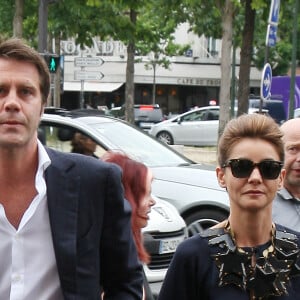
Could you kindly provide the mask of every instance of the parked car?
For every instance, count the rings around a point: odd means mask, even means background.
[[[152,292],[155,296],[159,294],[160,288],[171,260],[177,247],[188,235],[186,224],[174,206],[167,202],[162,200],[157,197],[153,196],[156,202],[156,203],[152,208],[149,217],[148,225],[142,230],[144,237],[144,245],[151,257],[151,261],[148,265],[144,265],[144,270]]]
[[[153,194],[161,199],[166,201],[174,205],[187,224],[190,235],[197,233],[203,229],[213,225],[224,219],[228,216],[229,208],[228,196],[225,190],[218,185],[214,169],[211,165],[202,164],[198,164],[187,158],[169,146],[159,141],[142,130],[137,127],[119,119],[107,116],[98,116],[78,117],[74,118],[55,115],[44,114],[41,121],[39,132],[46,145],[60,150],[69,152],[71,148],[70,142],[75,132],[80,132],[94,140],[98,145],[95,153],[99,158],[108,150],[124,151],[128,155],[141,161],[151,168],[155,178],[152,187]]]
[[[170,146],[175,144],[180,145],[209,146],[216,146],[218,138],[219,116],[219,106],[207,106],[194,109],[152,126],[149,133]]]
[[[135,104],[134,107],[134,117],[135,125],[136,125],[146,131],[150,131],[151,126],[164,120],[164,118],[162,110],[159,106],[158,104]],[[125,106],[120,106],[122,107],[115,107],[110,110],[110,113],[112,116],[120,118],[124,120],[125,118]]]
[[[270,98],[272,99],[262,101],[262,109],[266,109],[268,113],[279,125],[286,121],[286,119],[287,119],[283,101],[278,99],[274,99]],[[260,98],[250,98],[249,101],[249,109],[259,109],[260,107],[260,102],[261,102]]]

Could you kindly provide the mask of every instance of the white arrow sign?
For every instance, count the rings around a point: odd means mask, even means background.
[[[101,66],[104,62],[104,60],[100,57],[75,57],[74,63],[76,67],[94,67]]]
[[[76,71],[75,74],[75,80],[101,80],[104,76],[104,74],[100,72],[92,71]]]

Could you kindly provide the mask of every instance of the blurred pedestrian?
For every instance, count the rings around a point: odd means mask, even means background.
[[[0,41],[0,218],[0,298],[29,300],[36,299],[58,300],[89,299],[100,299],[100,285],[104,288],[106,300],[140,300],[142,296],[142,267],[139,262],[130,226],[131,208],[124,199],[121,181],[121,171],[115,166],[89,157],[60,152],[43,146],[37,137],[37,133],[42,113],[49,96],[50,84],[50,74],[46,63],[42,56],[20,39],[13,38]]]
[[[230,214],[228,219],[201,233],[182,242],[177,249],[169,268],[159,295],[159,300],[171,300],[175,299],[186,300],[228,300],[237,299],[241,300],[258,299],[288,299],[295,300],[300,299],[300,276],[295,276],[300,274],[299,250],[300,243],[299,234],[272,222],[272,204],[276,192],[282,185],[285,172],[282,168],[284,156],[281,130],[272,118],[258,114],[245,114],[229,122],[226,126],[218,144],[218,165],[216,169],[217,176],[220,186],[226,189],[230,200]]]
[[[95,157],[93,158],[98,158],[98,157],[95,153],[97,147],[97,143],[89,137],[81,133],[77,132],[74,135],[72,140],[71,141],[71,145],[72,147],[71,152],[73,153],[77,153],[85,155]]]

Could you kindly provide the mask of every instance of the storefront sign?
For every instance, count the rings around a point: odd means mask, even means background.
[[[221,81],[219,80],[221,79],[213,79],[195,78],[178,78],[177,80],[177,84],[180,85],[187,85],[204,86],[220,86]]]
[[[126,52],[126,46],[120,41],[112,41],[114,40],[106,41],[102,41],[95,37],[93,38],[92,39],[92,46],[89,47],[85,45],[83,47],[78,44],[79,45],[76,44],[74,40],[71,40],[61,41],[61,48],[62,54],[67,55],[73,55],[94,56],[98,55],[109,56],[120,56],[125,54]]]

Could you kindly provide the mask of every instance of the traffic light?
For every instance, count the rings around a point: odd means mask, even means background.
[[[56,73],[59,66],[59,64],[60,56],[59,56],[55,54],[50,54],[46,56],[45,56],[47,64],[48,64],[48,66],[50,73]]]

